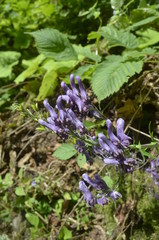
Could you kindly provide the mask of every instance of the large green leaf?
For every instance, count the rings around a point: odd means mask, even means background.
[[[71,144],[67,144],[66,143],[62,144],[54,153],[53,156],[56,157],[61,160],[67,160],[74,156],[77,152],[73,145]]]
[[[10,76],[12,72],[12,67],[17,64],[18,64],[18,59],[20,58],[21,54],[19,52],[13,51],[0,51],[0,78],[5,78]]]
[[[56,29],[52,29],[46,28],[47,29],[43,29],[30,33],[35,39],[39,52],[44,54],[45,56],[50,57],[58,61],[68,60],[72,60],[77,59],[77,54],[74,49],[73,47],[65,35],[64,35],[57,30]]]
[[[28,68],[21,73],[14,81],[14,82],[18,84],[18,83],[22,82],[26,79],[32,76],[38,69],[40,64],[44,61],[45,57],[44,55],[40,55],[34,59]]]
[[[148,17],[145,19],[139,21],[133,24],[129,27],[127,28],[130,30],[135,30],[147,24],[149,24],[153,22],[154,22],[154,21],[159,19],[159,16],[152,16]]]
[[[112,47],[118,46],[122,46],[128,49],[134,49],[138,47],[138,43],[136,38],[135,35],[127,31],[121,30],[117,30],[115,27],[111,26],[105,26],[107,27],[102,27],[100,31],[98,32],[105,38],[106,38],[109,44],[109,48]]]
[[[139,31],[135,32],[141,37],[138,38],[139,44],[139,48],[144,48],[155,44],[159,42],[159,32],[156,31],[151,29],[148,29],[144,31]]]
[[[104,99],[120,89],[121,86],[128,81],[129,77],[133,76],[135,73],[139,73],[142,69],[143,63],[143,61],[126,61],[124,57],[112,55],[108,57],[107,57],[105,61],[98,65],[92,79],[92,87],[94,92],[97,96],[99,101],[103,100]]]
[[[38,216],[32,213],[28,212],[25,214],[25,216],[26,218],[30,224],[36,228],[38,227],[40,221]]]
[[[58,84],[57,79],[57,74],[55,70],[50,70],[52,71],[47,72],[44,77],[41,85],[39,91],[39,93],[36,99],[38,101],[44,100],[46,97],[51,96],[52,96]]]

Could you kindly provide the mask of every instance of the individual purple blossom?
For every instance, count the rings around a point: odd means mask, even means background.
[[[74,74],[71,74],[70,77],[70,83],[72,90],[75,95],[79,96],[79,92],[76,87],[75,85]]]
[[[107,205],[109,203],[109,199],[105,196],[104,195],[100,197],[99,198],[97,194],[97,204],[98,204],[102,206]]]
[[[76,76],[76,79],[78,83],[80,91],[81,98],[85,101],[84,102],[90,101],[90,98],[89,100],[88,95],[86,89],[85,89],[79,76]]]
[[[99,143],[102,147],[104,149],[109,153],[111,153],[116,156],[117,156],[122,153],[122,150],[117,147],[118,146],[113,145],[113,143],[109,140],[107,138],[104,134],[100,133],[98,135],[98,139]]]
[[[93,188],[97,190],[108,191],[108,187],[104,180],[100,178],[101,177],[97,174],[94,175],[94,180],[89,177],[88,174],[86,174],[86,173],[82,175],[83,180],[93,187]]]
[[[111,191],[109,194],[109,196],[113,201],[117,200],[117,199],[122,197],[122,196],[119,192],[115,191]]]
[[[151,174],[151,176],[154,181],[155,185],[159,186],[159,164],[158,166],[159,161],[157,158],[156,162],[153,158],[151,161],[151,167],[146,169],[147,172]]]
[[[107,119],[106,121],[106,125],[108,130],[108,134],[109,138],[114,145],[117,146],[119,145],[120,141],[115,135],[113,132],[113,126],[111,120]]]
[[[89,174],[84,173],[82,176],[82,177],[84,181],[80,181],[79,185],[79,189],[84,193],[84,199],[88,204],[90,206],[94,206],[93,204],[97,204],[104,205],[108,204],[109,200],[109,198],[114,201],[123,196],[118,192],[116,191],[110,191],[109,187],[107,185],[103,179],[97,174],[94,175],[94,179],[91,178],[87,175]],[[97,191],[96,197],[93,197],[93,196],[88,188],[85,183],[89,184],[92,187]],[[97,192],[100,191],[100,193]],[[92,204],[92,201],[94,203]],[[91,202],[91,205],[90,203]]]
[[[80,192],[81,190],[84,195],[84,199],[90,207],[94,206],[96,202],[95,198],[93,196],[86,185],[83,181],[81,181],[79,182],[79,186]]]
[[[125,121],[121,118],[120,117],[117,121],[117,136],[121,142],[122,146],[124,147],[128,147],[129,144],[131,140],[131,138],[124,133],[124,129]]]
[[[121,163],[117,160],[111,157],[107,158],[104,158],[103,160],[106,165],[115,165],[116,166],[120,164]]]
[[[36,183],[34,179],[31,184],[31,186],[35,187],[36,185]]]
[[[87,133],[87,130],[84,125],[76,116],[74,112],[70,109],[68,109],[67,114],[67,115],[72,122],[73,124],[74,122],[74,124],[81,134]]]
[[[55,120],[58,116],[55,111],[54,109],[49,103],[47,99],[45,99],[43,103],[45,107],[48,111],[52,119]]]

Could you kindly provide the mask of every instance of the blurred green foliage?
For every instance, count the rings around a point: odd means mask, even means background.
[[[101,1],[95,2],[75,1],[51,1],[47,0],[29,1],[11,1],[5,0],[0,7],[0,46],[4,49],[0,53],[0,69],[1,89],[0,106],[1,110],[7,109],[13,100],[24,101],[16,96],[19,92],[20,97],[29,92],[29,98],[39,101],[53,95],[58,87],[61,80],[68,81],[69,74],[73,72],[80,75],[83,80],[88,80],[99,102],[116,92],[134,75],[141,72],[145,60],[148,55],[155,55],[157,51],[156,47],[159,41],[158,26],[158,22],[159,16],[158,11],[159,5],[152,1]],[[34,36],[36,47],[34,46],[34,42],[31,36]],[[119,49],[116,53],[117,48]]]

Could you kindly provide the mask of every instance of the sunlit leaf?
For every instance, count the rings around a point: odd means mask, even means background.
[[[139,73],[142,69],[143,63],[143,61],[126,61],[120,56],[114,56],[112,55],[108,57],[107,56],[106,60],[97,66],[96,70],[93,75],[92,80],[92,87],[94,92],[97,96],[99,101],[103,100],[104,99],[120,89],[121,86],[128,81],[130,77],[134,75],[135,73]]]
[[[56,60],[56,61],[71,60],[77,59],[77,54],[74,49],[73,47],[65,35],[61,33],[57,30],[56,29],[46,28],[47,29],[43,29],[30,33],[35,39],[39,52],[43,54],[48,57],[50,57]]]
[[[140,37],[138,38],[139,44],[139,48],[145,48],[149,46],[153,45],[159,42],[159,32],[156,31],[151,29],[147,29],[144,31],[136,31],[136,32]]]
[[[25,196],[26,194],[23,187],[16,187],[15,192],[17,196]]]
[[[46,97],[51,96],[52,96],[58,84],[57,78],[57,74],[56,71],[52,70],[52,71],[46,73],[42,81],[39,91],[39,93],[36,99],[38,101],[44,100]]]
[[[0,51],[0,78],[5,78],[10,76],[11,75],[13,66],[17,65],[18,63],[18,61],[21,55],[19,52],[13,51]]]
[[[14,81],[14,82],[18,84],[18,83],[22,82],[26,79],[32,76],[37,70],[40,64],[44,61],[45,57],[44,55],[39,55],[39,56],[35,58],[28,68],[19,75]]]
[[[36,229],[38,227],[39,223],[39,217],[36,215],[32,213],[27,212],[25,215],[26,218],[31,225],[33,225]]]
[[[71,231],[64,226],[63,226],[59,234],[59,238],[58,236],[59,240],[68,240],[72,238],[72,231]]]
[[[62,144],[54,153],[53,156],[56,157],[61,160],[67,160],[74,156],[77,152],[73,145],[71,144],[67,144],[66,143]]]
[[[86,163],[86,156],[81,154],[82,153],[80,153],[77,158],[77,163],[80,168],[82,168]]]
[[[105,26],[107,27],[102,27],[100,31],[99,32],[103,37],[107,39],[109,46],[108,44],[109,49],[111,47],[120,46],[124,47],[128,49],[134,49],[138,47],[138,44],[136,36],[128,31],[120,30],[119,30],[112,26]]]

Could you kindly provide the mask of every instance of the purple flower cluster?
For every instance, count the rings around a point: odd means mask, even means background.
[[[147,172],[151,174],[151,178],[153,179],[155,185],[159,186],[159,160],[158,158],[155,162],[155,160],[151,160],[151,167],[146,169]]]
[[[72,73],[70,76],[70,81],[71,89],[67,86],[65,82],[61,82],[61,86],[65,92],[65,95],[61,95],[57,98],[56,103],[56,110],[49,104],[48,100],[44,100],[44,105],[45,107],[48,111],[50,116],[48,117],[46,122],[45,120],[39,119],[39,123],[44,126],[50,129],[60,137],[61,139],[66,140],[71,132],[75,132],[79,135],[83,135],[87,133],[87,131],[84,125],[81,121],[83,119],[90,114],[93,116],[94,115],[99,117],[98,113],[93,107],[86,91],[79,76],[76,76],[76,80],[78,84],[79,88],[80,89],[77,88],[75,84],[74,76]]]
[[[84,199],[90,207],[94,206],[96,204],[103,205],[101,206],[106,205],[109,203],[109,199],[113,200],[114,201],[123,196],[118,192],[116,191],[111,191],[103,179],[97,174],[94,175],[94,180],[89,177],[86,173],[82,175],[82,177],[84,181],[80,181],[79,184],[79,188],[84,195]],[[94,197],[87,186],[88,185],[92,187],[97,191],[100,191],[100,193],[97,193],[96,197]]]
[[[129,146],[131,139],[131,138],[127,136],[124,132],[124,127],[125,123],[123,119],[119,118],[117,121],[117,134],[116,136],[113,132],[113,126],[111,120],[107,119],[106,124],[108,132],[109,140],[104,134],[100,133],[98,135],[98,140],[99,146],[95,146],[94,150],[95,150],[96,155],[97,155],[103,160],[105,164],[116,165],[114,166],[119,166],[122,171],[125,172],[132,172],[133,170],[134,165],[136,165],[136,161],[132,158],[130,156],[126,157],[124,155],[125,149]]]
[[[79,152],[86,156],[86,159],[89,164],[93,164],[93,158],[97,156],[107,165],[109,164],[119,168],[123,172],[131,172],[136,162],[129,153],[125,158],[125,153],[129,145],[131,138],[127,136],[124,132],[124,121],[121,117],[117,121],[117,126],[116,135],[114,134],[113,129],[113,125],[111,120],[107,119],[106,123],[108,135],[108,139],[103,133],[99,133],[98,136],[92,136],[84,125],[82,121],[88,116],[99,118],[103,118],[103,116],[94,108],[82,83],[80,77],[76,76],[76,80],[78,84],[76,88],[74,76],[72,73],[70,76],[70,84],[71,88],[68,87],[65,82],[61,82],[61,86],[65,93],[64,95],[60,95],[57,99],[55,109],[49,104],[48,100],[44,100],[44,107],[49,111],[49,116],[46,121],[39,119],[39,123],[44,126],[50,129],[59,136],[62,140],[66,140],[70,136],[76,137],[76,142],[75,147]],[[84,198],[90,207],[96,204],[104,205],[108,203],[109,199],[115,200],[122,196],[117,191],[110,191],[108,187],[104,181],[96,174],[93,181],[86,173],[82,176],[84,181],[80,181],[79,186],[80,190],[84,193]],[[92,195],[87,186],[88,185],[92,186],[95,190],[103,192],[98,194],[96,198]]]

